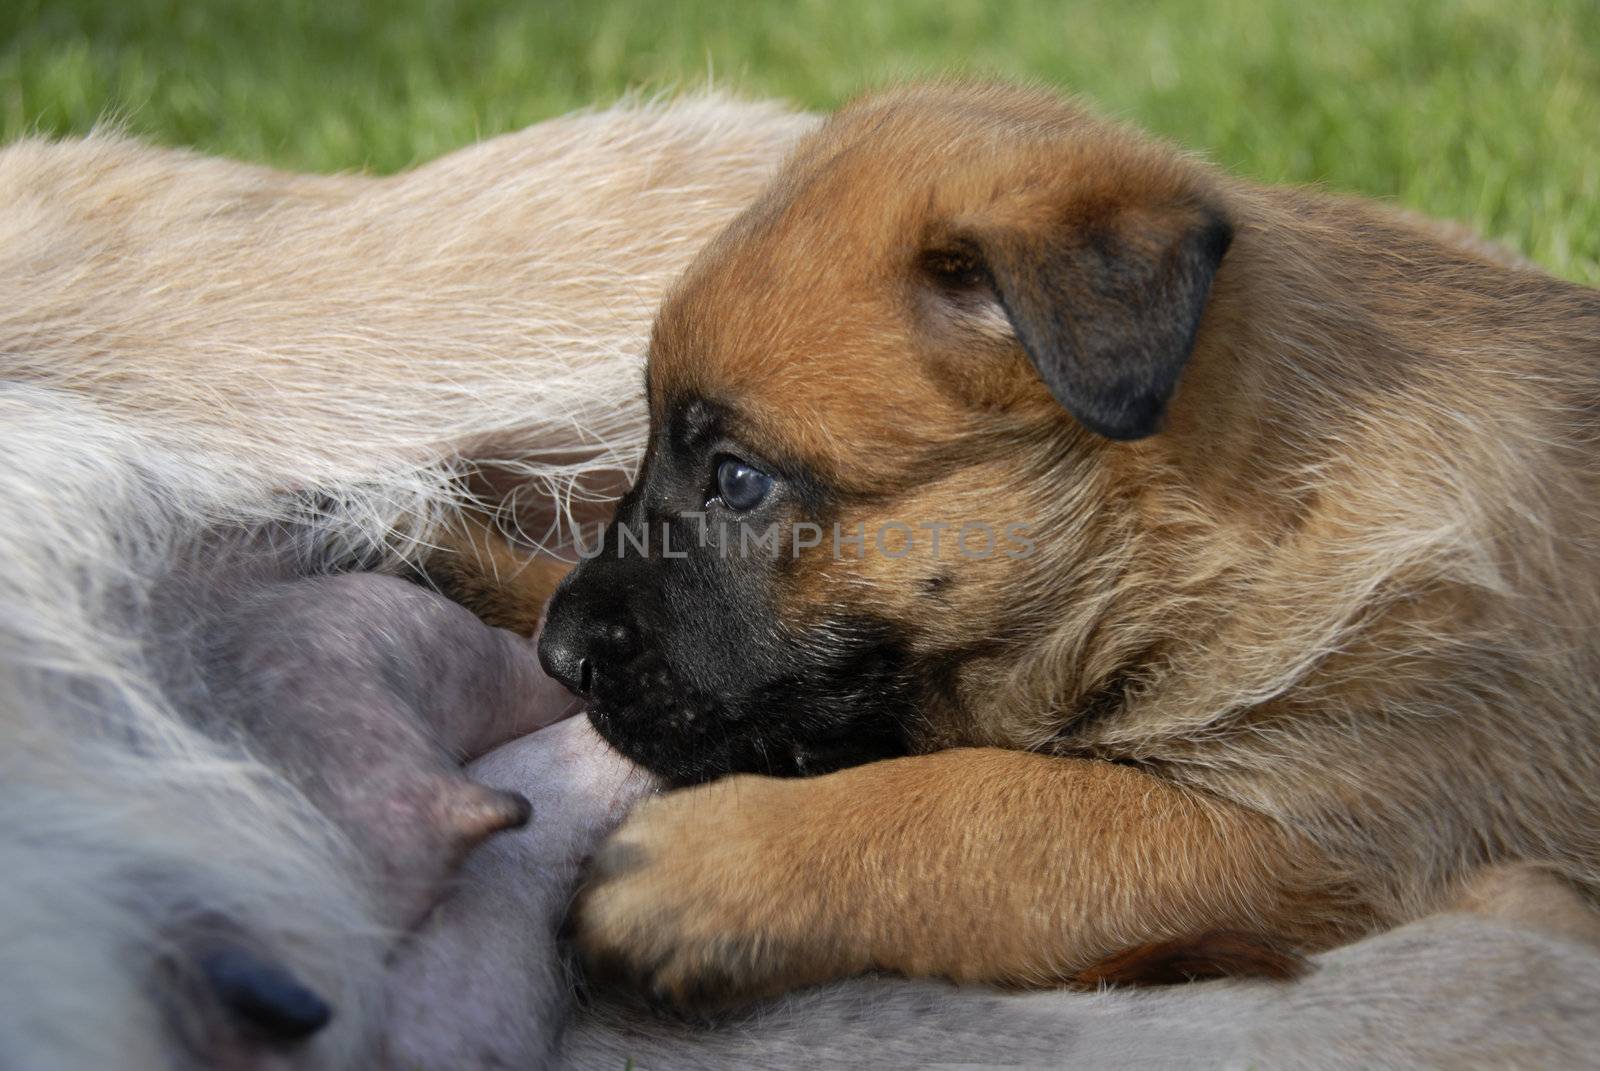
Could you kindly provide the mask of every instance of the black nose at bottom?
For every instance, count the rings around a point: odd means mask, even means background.
[[[318,994],[309,989],[284,967],[247,949],[229,946],[218,949],[200,959],[200,970],[225,1009],[241,1023],[273,1040],[294,1041],[309,1037],[322,1029],[332,1017],[332,1009]]]
[[[574,694],[586,698],[590,697],[593,684],[593,663],[588,651],[588,640],[581,635],[573,635],[556,628],[556,620],[547,621],[538,645],[538,655],[544,671]]]

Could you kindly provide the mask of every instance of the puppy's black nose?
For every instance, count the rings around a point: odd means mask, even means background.
[[[547,620],[538,645],[538,655],[544,671],[574,694],[584,698],[591,697],[593,685],[593,663],[590,652],[591,643],[586,629],[572,627],[572,616],[559,617],[553,614]]]
[[[638,652],[638,635],[629,609],[626,584],[617,577],[612,562],[587,561],[568,574],[551,599],[538,646],[539,660],[547,673],[571,691],[584,698],[592,698],[603,677],[628,663]]]

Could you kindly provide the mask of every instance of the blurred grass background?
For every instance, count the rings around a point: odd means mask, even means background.
[[[150,139],[296,168],[392,170],[574,107],[608,101],[629,88],[682,89],[707,82],[824,109],[871,84],[912,75],[957,71],[1041,80],[1087,94],[1107,110],[1197,148],[1233,169],[1270,181],[1306,181],[1392,199],[1433,214],[1463,219],[1568,277],[1600,284],[1600,0],[1348,0],[1332,5],[1290,0],[773,0],[211,0],[0,0],[0,135],[81,133],[110,116]]]

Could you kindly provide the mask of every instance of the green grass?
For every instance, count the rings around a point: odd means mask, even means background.
[[[825,108],[874,83],[910,75],[955,71],[1024,77],[1067,87],[1245,173],[1273,181],[1309,181],[1395,200],[1425,211],[1468,221],[1568,277],[1600,284],[1600,2],[1345,0],[1327,5],[1294,0],[1122,0],[1107,3],[979,0],[804,0],[767,4],[735,0],[460,0],[0,0],[0,135],[83,132],[107,115],[156,140],[297,168],[394,170],[470,141],[638,87],[657,89],[716,83]]]

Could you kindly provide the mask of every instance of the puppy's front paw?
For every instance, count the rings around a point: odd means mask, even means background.
[[[836,867],[814,847],[815,830],[806,830],[805,783],[744,776],[671,794],[643,803],[600,849],[573,909],[571,929],[577,947],[595,977],[617,981],[682,1010],[708,1011],[865,970],[865,956],[851,950],[844,917],[850,900]]]

